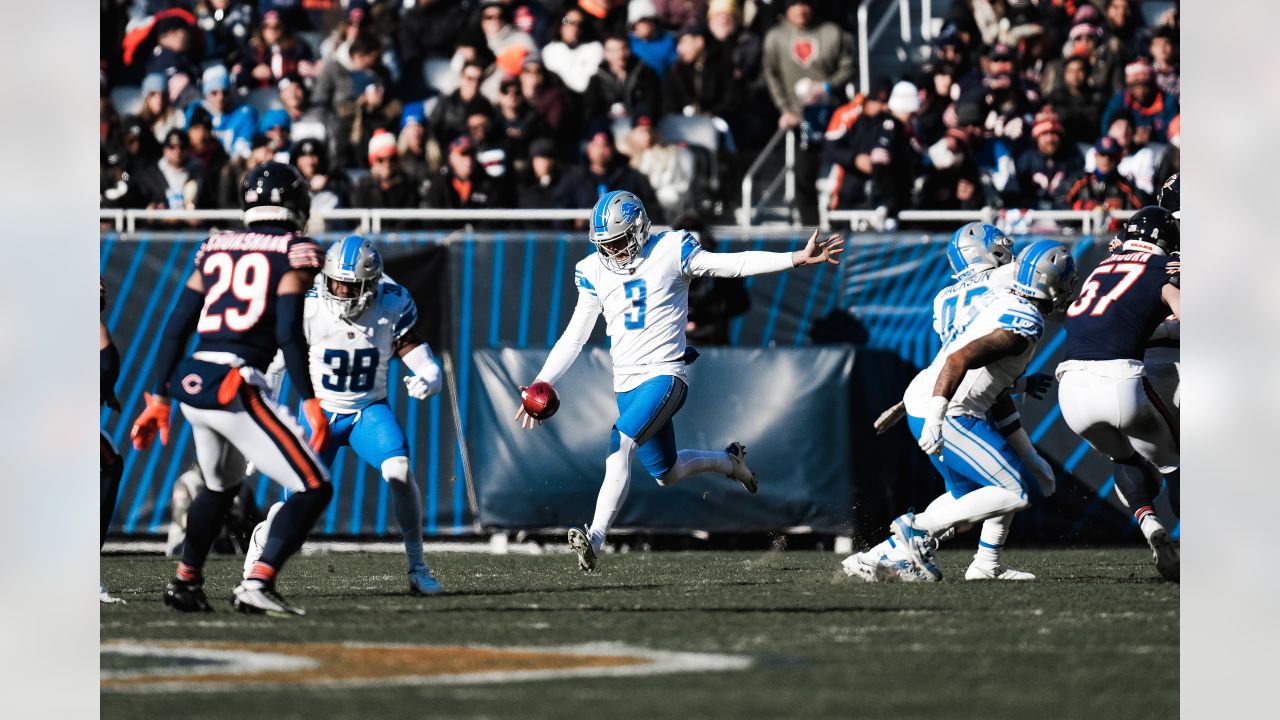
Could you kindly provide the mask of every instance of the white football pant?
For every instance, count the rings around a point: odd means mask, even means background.
[[[1071,429],[1097,450],[1116,460],[1126,459],[1136,452],[1164,469],[1179,466],[1179,448],[1176,422],[1146,376],[1142,362],[1131,360],[1088,361],[1073,360],[1059,364],[1056,375],[1059,381],[1058,397],[1063,417]]]

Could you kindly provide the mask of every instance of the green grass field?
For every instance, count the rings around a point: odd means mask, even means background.
[[[218,612],[197,617],[175,614],[158,601],[173,562],[156,556],[104,556],[103,578],[128,604],[101,607],[102,641],[352,642],[543,647],[608,641],[646,649],[722,653],[750,657],[749,669],[613,678],[560,679],[468,685],[323,687],[288,685],[233,691],[102,692],[103,718],[307,718],[603,718],[1052,718],[1169,717],[1178,714],[1179,587],[1159,581],[1145,549],[1117,550],[1009,551],[1008,562],[1041,578],[1029,584],[966,583],[961,579],[971,553],[954,549],[938,555],[948,582],[928,585],[870,584],[844,577],[835,554],[812,552],[711,552],[635,553],[606,555],[598,575],[582,576],[569,555],[446,554],[430,559],[451,594],[426,599],[407,596],[398,555],[339,554],[295,559],[280,589],[309,612],[304,618],[277,619],[239,615],[225,602],[239,572],[239,560],[211,560],[206,588]],[[104,672],[173,661],[103,654]]]

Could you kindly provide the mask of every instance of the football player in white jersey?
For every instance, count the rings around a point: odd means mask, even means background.
[[[836,234],[820,242],[816,230],[803,249],[790,253],[759,252],[713,253],[702,250],[693,234],[676,230],[649,236],[650,221],[639,198],[627,191],[612,191],[600,197],[593,209],[590,238],[597,251],[577,263],[574,274],[579,296],[574,315],[535,379],[554,385],[567,371],[589,337],[598,317],[603,314],[607,324],[619,416],[612,429],[611,448],[592,523],[583,530],[570,529],[568,543],[578,555],[579,568],[590,573],[596,566],[598,552],[628,493],[632,458],[636,455],[659,484],[668,487],[690,476],[706,472],[720,473],[741,483],[752,495],[757,491],[757,478],[744,462],[745,446],[733,442],[723,451],[677,450],[672,419],[686,400],[686,332],[689,279],[700,276],[741,277],[824,263],[838,265],[844,242]],[[536,425],[521,406],[515,418],[529,429]]]
[[[306,294],[303,323],[309,349],[310,374],[320,403],[329,420],[333,440],[320,455],[321,462],[330,466],[341,446],[348,445],[368,464],[378,469],[393,491],[395,516],[405,543],[411,594],[433,594],[445,590],[429,571],[423,556],[422,501],[409,464],[406,438],[387,401],[387,372],[392,353],[397,354],[412,373],[404,378],[410,396],[422,401],[439,392],[442,384],[441,372],[428,345],[412,331],[419,316],[410,293],[384,275],[382,257],[369,239],[351,234],[328,249],[318,283]],[[255,529],[245,564],[248,573],[277,508],[273,507],[264,522]]]
[[[983,293],[957,324],[930,366],[915,376],[905,395],[909,425],[944,480],[948,491],[934,500],[922,514],[906,513],[891,523],[895,545],[903,547],[913,567],[935,581],[942,575],[932,557],[937,538],[951,528],[998,518],[1002,521],[983,525],[978,552],[965,577],[998,578],[1010,571],[1000,562],[999,551],[1005,541],[1013,514],[1028,506],[1026,483],[1034,476],[988,414],[998,400],[1010,390],[1030,360],[1044,331],[1043,315],[1060,309],[1069,301],[1076,274],[1074,259],[1063,244],[1043,239],[1028,246],[1019,254],[1014,284],[1008,289]]]
[[[968,311],[979,297],[990,292],[1008,292],[1014,282],[1017,266],[1013,261],[1012,240],[995,226],[973,222],[960,227],[949,239],[946,255],[956,281],[939,292],[933,301],[933,329],[945,345],[957,332],[957,319],[967,317]],[[911,565],[905,548],[898,547],[894,539],[890,537],[870,549],[850,556],[842,564],[846,573],[870,581],[886,580],[929,581],[933,577],[919,572]],[[1056,484],[1051,466],[1035,451],[1012,402],[1003,395],[993,406],[992,416],[996,426],[1014,448],[1028,470],[1034,474],[1045,496],[1051,495]],[[1000,563],[973,566],[965,579],[1031,580],[1034,575],[1007,567]],[[1053,380],[1047,374],[1018,377],[1013,391],[1041,399]],[[880,415],[875,424],[877,433],[883,433],[906,414],[905,402],[900,402]],[[994,526],[989,536],[997,536],[996,526],[1004,519],[994,518],[986,520]],[[937,541],[945,541],[956,533],[954,528],[936,537]],[[892,574],[886,573],[886,568],[894,569]]]

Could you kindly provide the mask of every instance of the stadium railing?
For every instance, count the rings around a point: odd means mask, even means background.
[[[824,229],[832,223],[847,223],[859,230],[894,230],[894,223],[931,222],[981,222],[1025,225],[1029,228],[1038,222],[1050,222],[1074,226],[1078,224],[1083,235],[1105,227],[1109,221],[1126,219],[1133,214],[1133,210],[1007,210],[987,207],[979,210],[904,210],[892,219],[884,208],[870,210],[835,210],[825,213]],[[385,221],[462,221],[467,222],[512,221],[546,223],[590,219],[590,209],[363,209],[316,210],[312,216],[321,220],[359,221],[359,232],[381,233]],[[243,216],[241,210],[100,209],[100,221],[113,224],[115,232],[128,235],[137,232],[137,223],[150,221],[197,222],[224,220],[237,221]],[[749,223],[740,223],[741,227],[749,227]]]

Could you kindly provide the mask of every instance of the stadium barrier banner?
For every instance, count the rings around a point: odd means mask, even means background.
[[[951,280],[943,251],[947,234],[855,233],[839,269],[825,266],[746,279],[751,308],[730,323],[730,345],[745,349],[799,348],[826,345],[858,349],[845,391],[848,403],[847,445],[853,450],[846,478],[852,497],[854,533],[867,539],[884,531],[886,521],[908,507],[922,508],[942,486],[903,424],[878,437],[870,426],[880,411],[897,401],[912,377],[935,353],[939,344],[931,329],[932,297]],[[549,349],[567,322],[575,302],[572,265],[592,250],[581,233],[518,230],[480,233],[402,232],[374,236],[385,257],[389,275],[407,286],[419,304],[420,330],[440,356],[449,357],[455,394],[445,392],[422,403],[406,398],[398,360],[393,362],[390,401],[409,435],[414,476],[422,483],[428,535],[468,533],[476,526],[462,479],[465,443],[480,440],[468,427],[493,402],[475,376],[479,351],[502,348],[533,351]],[[182,286],[202,232],[101,235],[101,268],[110,303],[103,317],[124,357],[118,390],[124,413],[102,412],[102,429],[124,450],[126,466],[113,533],[163,534],[168,522],[168,502],[175,479],[194,459],[180,415],[169,447],[136,454],[126,447],[128,424],[138,413],[162,325]],[[1016,537],[1047,542],[1110,542],[1138,535],[1117,501],[1108,463],[1068,429],[1056,406],[1056,386],[1044,400],[1021,401],[1024,426],[1059,475],[1058,493],[1018,515]],[[317,529],[329,535],[395,535],[386,488],[374,471],[344,449],[333,468],[336,497]],[[797,250],[807,238],[805,231],[732,230],[720,235],[718,252]],[[1052,320],[1029,371],[1052,373],[1061,357],[1063,333]],[[1080,277],[1086,277],[1106,248],[1091,236],[1061,236],[1077,257]],[[281,494],[272,483],[253,478],[259,504],[269,503]],[[767,438],[751,446],[753,462],[775,440]],[[601,323],[588,346],[606,345]],[[601,452],[584,452],[582,463],[600,463]],[[687,426],[688,408],[678,416],[678,426]],[[1018,236],[1017,248],[1039,236]],[[333,233],[319,239],[327,244],[341,237]],[[771,420],[776,426],[790,422],[782,415]],[[474,473],[477,488],[487,480]],[[611,401],[601,411],[614,412]]]
[[[850,533],[851,449],[847,442],[848,404],[843,388],[851,376],[854,352],[845,346],[765,349],[707,348],[688,370],[689,392],[684,407],[674,418],[678,448],[718,450],[737,440],[748,446],[748,463],[761,477],[759,493],[752,497],[735,481],[719,475],[700,475],[670,487],[659,486],[637,460],[633,462],[631,488],[615,527],[636,529],[750,532],[802,527],[825,533]],[[547,350],[482,349],[474,352],[476,403],[473,407],[469,441],[482,526],[509,529],[564,528],[591,520],[617,411],[608,352],[601,347],[585,351],[558,385],[562,405],[554,418],[527,432],[513,418],[519,403],[516,387],[534,378],[548,355]]]

